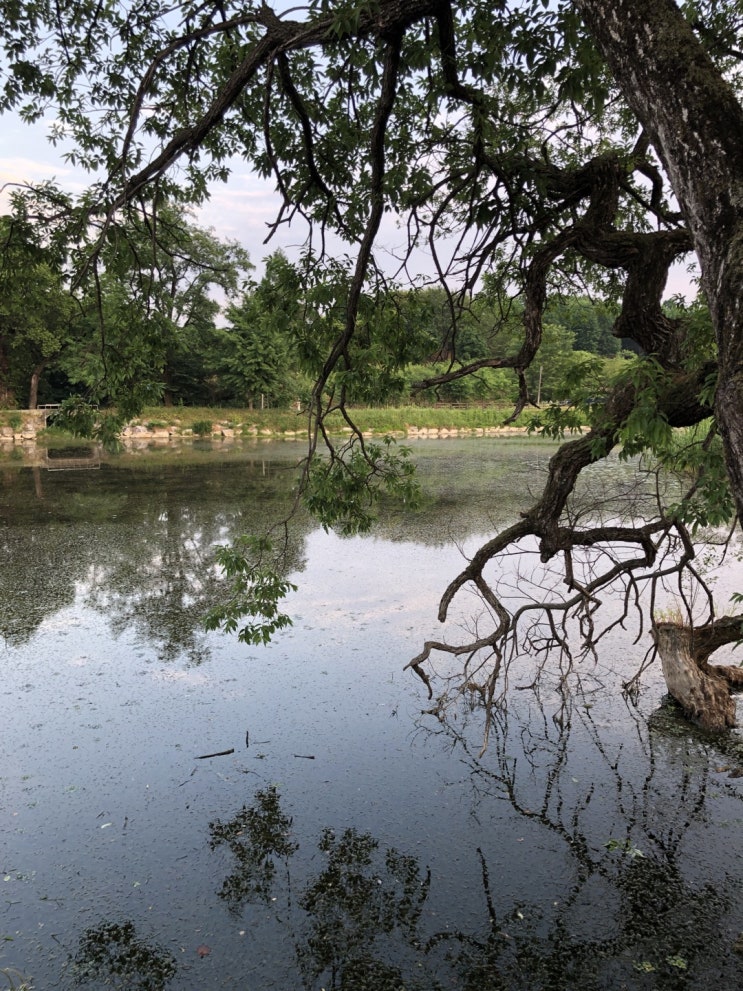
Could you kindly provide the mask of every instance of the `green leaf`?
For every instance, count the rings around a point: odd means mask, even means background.
[[[208,631],[220,629],[227,633],[237,632],[239,641],[253,645],[268,644],[276,632],[293,624],[288,615],[279,611],[278,603],[298,587],[280,575],[278,570],[279,560],[273,553],[272,545],[267,538],[253,535],[242,535],[230,546],[216,547],[215,559],[227,578],[231,579],[231,594],[226,601],[209,611],[203,623]],[[238,623],[246,617],[252,617],[251,621],[238,628]]]
[[[386,437],[381,444],[369,444],[351,443],[348,449],[327,458],[315,456],[310,466],[308,487],[305,496],[305,504],[326,530],[334,529],[344,536],[367,532],[375,520],[374,509],[383,494],[402,501],[409,508],[416,508],[420,502],[420,491],[415,475],[415,466],[410,460],[410,449],[406,447],[396,448],[394,438]]]

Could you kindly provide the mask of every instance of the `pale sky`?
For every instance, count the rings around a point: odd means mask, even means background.
[[[236,161],[229,181],[212,186],[210,199],[197,213],[197,221],[201,226],[213,229],[220,238],[238,241],[247,251],[259,277],[262,271],[262,260],[276,249],[282,248],[290,258],[295,257],[304,240],[306,230],[302,222],[295,222],[292,227],[282,226],[267,246],[263,242],[278,211],[279,201],[272,184],[251,173],[245,162]],[[55,180],[63,190],[71,194],[81,193],[91,181],[90,175],[83,170],[71,167],[63,158],[64,148],[52,145],[47,139],[48,127],[43,121],[29,126],[12,114],[5,114],[1,120],[3,138],[0,144],[0,188],[9,183]],[[392,276],[397,268],[395,257],[399,257],[405,240],[405,231],[400,229],[394,217],[388,214],[380,232],[375,252],[379,264]],[[666,295],[689,294],[689,279],[685,265],[678,265],[672,270]],[[431,259],[422,252],[417,252],[414,261],[418,274],[428,275],[434,271]],[[7,187],[0,196],[0,211],[7,204]],[[339,249],[348,253],[348,248],[338,243]]]
[[[238,164],[228,184],[218,184],[214,188],[212,197],[197,214],[197,221],[201,226],[214,228],[219,237],[239,241],[248,251],[252,262],[257,266],[265,256],[279,246],[290,252],[291,246],[302,241],[303,233],[297,228],[277,234],[268,247],[262,243],[267,233],[267,224],[276,216],[277,200],[271,185],[252,175],[242,163]],[[0,145],[0,187],[9,183],[54,180],[65,191],[72,194],[81,193],[92,180],[91,174],[69,165],[64,159],[64,149],[47,141],[48,127],[42,122],[28,126],[11,113],[2,117],[2,141]],[[0,210],[7,204],[7,187],[0,201]]]
[[[258,275],[262,269],[262,259],[281,247],[290,258],[296,256],[304,241],[307,229],[301,220],[280,227],[267,245],[263,243],[278,212],[280,201],[272,184],[251,173],[246,162],[235,160],[229,182],[213,184],[210,198],[196,213],[197,224],[213,229],[219,237],[237,241],[246,249]],[[0,197],[0,211],[7,206],[8,184],[54,180],[66,192],[73,194],[82,193],[92,180],[92,175],[79,168],[70,166],[64,159],[65,147],[52,145],[47,138],[50,129],[43,121],[29,126],[9,112],[0,119],[3,138],[0,144],[0,187],[5,187]],[[391,274],[396,267],[391,252],[398,253],[406,236],[391,216],[382,227],[376,251],[378,259]],[[420,271],[433,272],[431,261],[418,252],[417,260]],[[348,247],[339,243],[338,248],[348,253]]]

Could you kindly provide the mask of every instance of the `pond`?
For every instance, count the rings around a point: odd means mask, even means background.
[[[202,616],[220,595],[212,547],[287,511],[301,445],[265,444],[224,453],[198,443],[191,452],[103,460],[96,470],[53,471],[10,464],[1,465],[0,534],[3,554],[0,659],[0,989],[31,979],[36,989],[111,988],[178,991],[524,989],[738,988],[743,985],[743,794],[738,739],[704,739],[676,716],[653,667],[644,675],[640,697],[630,701],[618,689],[648,647],[617,636],[607,642],[565,704],[547,685],[539,693],[523,690],[517,679],[481,759],[482,716],[464,702],[445,724],[421,712],[429,705],[422,682],[402,670],[427,637],[441,635],[435,618],[439,595],[480,538],[522,510],[553,449],[539,443],[483,440],[416,443],[415,453],[429,496],[415,515],[391,507],[371,537],[340,539],[299,518],[290,533],[291,579],[299,586],[286,605],[295,623],[267,647],[246,647],[231,637],[203,632]]]

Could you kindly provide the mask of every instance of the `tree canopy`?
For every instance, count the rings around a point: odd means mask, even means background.
[[[576,622],[589,649],[598,641],[596,614],[602,591],[620,589],[624,618],[634,605],[649,603],[651,620],[663,583],[675,578],[686,640],[678,650],[658,635],[665,661],[694,674],[683,704],[714,727],[731,723],[727,668],[707,669],[707,657],[721,643],[739,640],[743,617],[719,618],[709,595],[700,611],[688,589],[701,583],[692,536],[695,525],[729,525],[743,509],[743,225],[743,110],[739,97],[743,7],[739,1],[547,0],[362,0],[313,2],[289,9],[264,3],[59,2],[1,2],[0,40],[5,52],[1,106],[32,120],[53,112],[56,138],[74,141],[71,157],[99,174],[78,206],[99,236],[85,264],[94,270],[126,214],[155,212],[165,200],[199,200],[242,159],[277,186],[279,207],[269,234],[288,224],[304,224],[307,238],[300,271],[306,305],[301,330],[305,369],[314,379],[310,405],[309,500],[324,523],[367,524],[366,492],[376,483],[410,492],[405,461],[365,442],[347,409],[397,369],[405,320],[385,320],[423,249],[446,307],[438,353],[447,363],[420,381],[419,387],[441,386],[487,369],[510,369],[518,384],[515,413],[534,403],[534,371],[554,317],[546,308],[547,299],[585,293],[615,314],[612,336],[632,345],[639,355],[602,396],[576,382],[580,407],[555,407],[539,415],[543,430],[560,437],[588,418],[590,431],[564,443],[552,459],[543,492],[520,520],[488,541],[447,588],[439,608],[442,622],[461,589],[475,588],[491,616],[491,626],[466,643],[430,642],[411,664],[429,685],[428,662],[437,650],[462,658],[466,680],[478,676],[488,705],[496,698],[503,664],[525,647],[569,659],[568,622]],[[625,455],[644,454],[681,468],[687,489],[671,502],[662,496],[649,519],[581,523],[570,507],[580,472],[621,446]],[[498,559],[528,545],[545,568],[558,567],[563,581],[526,606],[513,607],[499,589]],[[696,253],[708,321],[694,307],[662,306],[669,268]],[[465,330],[477,316],[472,297],[485,285],[490,295],[486,333],[503,344],[473,359]],[[390,265],[379,232],[395,216],[406,234],[406,246]],[[340,406],[354,433],[339,447],[324,430],[327,415]],[[672,430],[699,426],[679,453]],[[330,456],[316,460],[321,440]]]

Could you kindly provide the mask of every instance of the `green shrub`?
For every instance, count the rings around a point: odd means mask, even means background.
[[[207,420],[197,420],[192,425],[192,430],[195,435],[202,436],[210,435],[212,431],[212,422]]]

